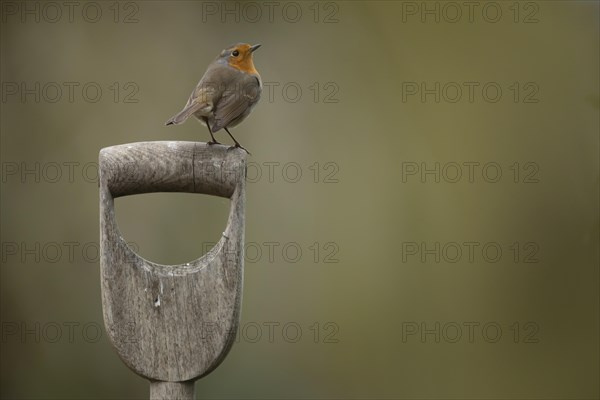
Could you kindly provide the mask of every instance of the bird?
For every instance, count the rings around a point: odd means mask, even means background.
[[[221,129],[225,129],[235,144],[234,148],[240,148],[249,153],[233,136],[228,128],[236,126],[246,118],[260,99],[263,85],[261,78],[253,63],[253,54],[262,44],[250,45],[246,43],[238,43],[224,49],[209,66],[201,79],[191,94],[183,109],[167,121],[164,125],[177,125],[183,123],[192,115],[208,128],[211,138],[208,144],[220,144],[213,135]]]

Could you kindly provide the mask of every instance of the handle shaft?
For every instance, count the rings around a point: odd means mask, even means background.
[[[150,400],[194,400],[194,382],[187,381],[185,382],[174,382],[152,381],[150,384]]]

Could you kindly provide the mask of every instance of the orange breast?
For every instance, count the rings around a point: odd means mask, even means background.
[[[238,60],[231,60],[229,61],[229,65],[243,72],[251,74],[255,74],[258,75],[258,72],[255,67],[253,63],[252,57],[253,56],[249,55],[245,57]]]

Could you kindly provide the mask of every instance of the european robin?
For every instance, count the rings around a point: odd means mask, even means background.
[[[191,94],[183,110],[167,121],[166,125],[183,123],[192,115],[198,119],[203,124],[207,126],[212,139],[208,144],[219,144],[213,134],[223,128],[235,143],[235,147],[239,147],[248,152],[232,135],[228,128],[235,126],[246,118],[260,99],[262,84],[261,78],[253,63],[253,52],[262,45],[258,44],[252,46],[245,43],[239,43],[223,50],[220,54],[209,66],[201,79]]]

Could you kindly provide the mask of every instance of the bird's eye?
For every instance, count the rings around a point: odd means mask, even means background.
[[[239,51],[238,50],[234,50],[232,53],[233,56],[236,57],[239,55]]]

